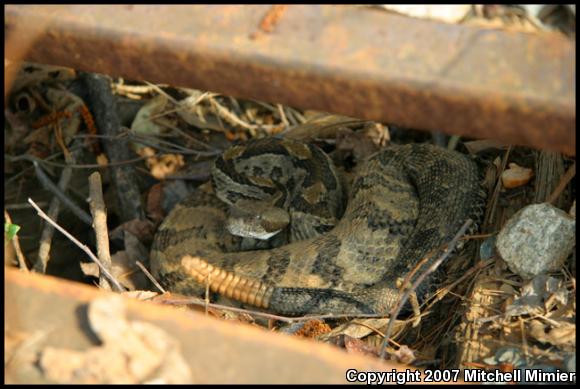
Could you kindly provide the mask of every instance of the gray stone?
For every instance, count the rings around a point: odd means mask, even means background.
[[[498,235],[496,246],[498,252],[507,263],[511,270],[525,279],[530,279],[537,275],[550,271],[559,269],[572,251],[575,244],[575,219],[570,217],[567,213],[547,203],[528,205],[508,220]]]
[[[481,244],[480,249],[480,256],[481,260],[486,260],[491,258],[495,255],[496,251],[495,247],[497,238],[496,236],[493,236],[488,238]]]

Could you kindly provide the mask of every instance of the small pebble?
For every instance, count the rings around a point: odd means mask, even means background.
[[[575,219],[571,218],[567,213],[547,203],[529,205],[518,212],[508,220],[498,235],[496,246],[498,252],[508,265],[510,270],[526,279],[530,279],[537,275],[559,269],[572,251],[575,244]]]
[[[495,235],[484,240],[480,247],[480,257],[482,260],[486,260],[492,258],[496,252],[495,247],[496,242],[497,238]]]

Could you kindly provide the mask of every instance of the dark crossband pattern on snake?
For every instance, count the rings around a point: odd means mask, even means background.
[[[346,188],[328,156],[316,146],[292,140],[271,137],[232,147],[217,159],[212,170],[212,185],[199,188],[176,206],[162,223],[155,237],[151,254],[151,266],[154,276],[170,291],[181,294],[203,296],[206,288],[230,299],[274,313],[285,315],[326,314],[387,314],[398,301],[400,281],[428,254],[449,242],[468,218],[477,219],[482,211],[484,196],[476,163],[468,156],[427,144],[392,145],[379,151],[360,164],[350,187]],[[415,292],[420,299],[426,294],[430,284],[429,279]]]

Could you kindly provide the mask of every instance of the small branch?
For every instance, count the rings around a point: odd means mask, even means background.
[[[4,158],[10,161],[17,161],[24,160],[32,162],[36,162],[45,165],[64,168],[69,167],[75,169],[90,169],[107,168],[120,166],[137,163],[150,157],[141,157],[130,159],[124,161],[112,162],[106,163],[108,164],[104,166],[99,164],[69,164],[54,162],[50,161],[49,158],[42,159],[27,155],[12,156],[5,154]],[[11,180],[15,178],[13,177]]]
[[[183,298],[185,299],[163,300],[163,303],[175,305],[195,305],[214,308],[253,315],[257,316],[289,323],[304,321],[315,319],[327,319],[350,318],[384,318],[386,315],[378,314],[334,314],[312,315],[297,317],[293,317],[281,316],[264,312],[244,309],[206,302],[205,300],[202,300],[190,298]]]
[[[546,202],[553,204],[564,190],[566,186],[575,175],[575,161],[573,164],[566,172],[561,178],[559,183],[552,193],[548,198]]]
[[[55,195],[52,199],[49,207],[48,214],[52,219],[57,220],[60,210],[61,201],[70,208],[80,211],[80,215],[84,214],[87,219],[90,226],[90,217],[81,210],[77,208],[75,204],[64,194],[72,177],[72,168],[66,166],[62,172],[57,186],[48,178],[35,161],[33,164],[36,175],[40,182]],[[34,271],[45,274],[50,258],[50,252],[54,231],[54,227],[46,222],[42,232],[36,261],[34,265]],[[71,153],[65,155],[66,162],[70,164],[75,162],[76,156],[80,153],[80,149],[76,149]],[[86,221],[81,216],[81,220]]]
[[[432,298],[432,301],[428,303],[424,310],[430,309],[435,303],[443,299],[444,296],[452,290],[455,286],[464,281],[475,273],[494,263],[496,261],[495,257],[487,260],[478,262],[477,264],[472,267],[460,277],[456,280],[442,289],[438,290]],[[463,296],[462,299],[466,299]]]
[[[17,235],[14,235],[14,236],[11,241],[12,244],[17,257],[20,270],[25,272],[29,272],[28,268],[26,264],[26,260],[22,252],[21,248],[19,244],[19,240]],[[4,210],[5,223],[12,224],[11,218],[6,210]]]
[[[5,205],[4,209],[12,211],[13,210],[28,210],[30,209],[30,205],[26,203],[13,203],[9,204],[5,204]],[[37,204],[40,206],[46,206],[49,204],[46,202],[41,201]]]
[[[93,220],[93,227],[96,235],[97,251],[98,257],[105,268],[110,271],[112,266],[111,261],[109,246],[106,209],[103,198],[101,179],[99,172],[94,172],[89,177],[89,203]],[[110,284],[102,272],[99,274],[99,286],[106,290],[111,290],[111,286]]]
[[[260,126],[249,124],[242,120],[233,113],[228,110],[228,109],[217,102],[214,98],[210,98],[210,102],[214,108],[218,117],[221,117],[229,123],[234,126],[236,125],[248,130],[257,130]]]
[[[86,103],[94,119],[95,125],[101,134],[108,135],[113,137],[122,134],[123,130],[116,109],[115,99],[112,93],[109,78],[100,75],[87,73],[80,73],[79,80],[86,89],[87,95]],[[133,166],[129,165],[123,165],[111,170],[111,180],[116,190],[117,202],[120,212],[121,222],[137,219],[143,219],[145,214],[141,202],[137,175]],[[115,141],[104,141],[104,151],[110,163],[130,160],[131,152],[127,139],[120,139]]]
[[[57,186],[50,180],[39,166],[37,161],[33,162],[37,177],[46,189],[53,193],[59,201],[73,212],[80,220],[89,225],[93,224],[92,223],[91,217],[64,194],[64,191],[68,185],[72,173],[70,167],[66,167],[63,171],[58,186]],[[51,214],[52,218],[57,218],[56,217]],[[51,209],[53,203],[51,201]],[[57,212],[58,214],[58,207]]]
[[[429,274],[433,273],[450,254],[454,249],[459,240],[466,232],[473,220],[468,219],[459,230],[451,241],[447,246],[447,248],[441,256],[419,276],[417,278],[410,288],[407,289],[399,299],[398,303],[395,308],[391,313],[389,322],[381,348],[381,352],[380,356],[383,360],[385,356],[386,347],[388,342],[388,338],[390,337],[394,323],[401,310],[407,301],[411,293],[413,293],[416,289],[425,279]]]
[[[215,149],[212,151],[203,151],[191,149],[162,139],[155,139],[151,137],[147,136],[139,135],[131,135],[130,138],[136,142],[156,149],[163,152],[172,153],[179,153],[189,155],[193,155],[201,157],[213,157],[221,154],[224,150]],[[167,127],[171,129],[178,128],[172,126],[169,124],[163,124]],[[161,145],[167,145],[171,147],[165,147]]]
[[[494,216],[496,211],[500,192],[502,185],[501,175],[505,171],[508,161],[508,160],[512,147],[510,144],[507,149],[504,156],[500,170],[497,173],[497,180],[496,185],[488,203],[486,207],[486,214],[484,220],[484,228],[481,230],[485,231],[492,225]]]
[[[277,104],[278,111],[282,122],[283,123],[285,128],[288,128],[290,124],[285,114],[283,106],[281,104]]]
[[[140,261],[135,261],[136,265],[141,269],[146,276],[161,292],[162,293],[167,293],[165,290],[145,267]]]
[[[120,285],[119,283],[104,267],[99,260],[91,251],[88,247],[84,245],[80,242],[73,236],[46,215],[36,204],[32,199],[28,198],[28,202],[32,205],[39,215],[41,217],[52,225],[69,239],[89,256],[89,258],[95,262],[99,267],[100,269],[114,285],[118,291],[125,291],[125,288]]]

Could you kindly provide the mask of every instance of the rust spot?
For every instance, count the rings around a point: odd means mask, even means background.
[[[475,138],[492,139],[575,155],[575,41],[553,34],[522,34],[471,26],[439,23],[349,7],[298,5],[270,9],[265,18],[266,29],[276,29],[265,39],[250,41],[247,33],[256,29],[256,14],[264,12],[264,6],[196,6],[184,8],[156,6],[156,17],[152,19],[147,7],[136,7],[130,11],[117,7],[61,8],[58,12],[58,23],[50,23],[22,59],[15,50],[6,50],[6,58],[54,64],[111,75],[213,91],[228,95],[329,112],[411,128],[438,131]],[[35,26],[46,24],[54,12],[41,7],[6,6],[6,28],[23,30],[8,37],[7,47],[28,47],[26,38],[35,32]],[[284,23],[277,23],[284,9]],[[151,31],[157,32],[152,40]]]
[[[268,11],[262,20],[259,27],[261,31],[268,33],[272,32],[287,8],[287,5],[273,5]]]

